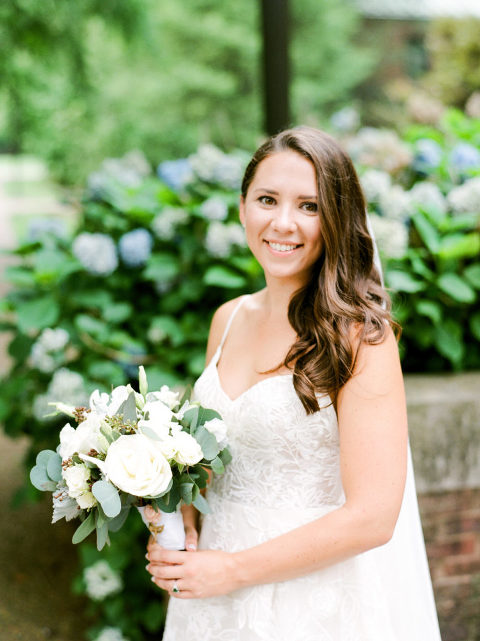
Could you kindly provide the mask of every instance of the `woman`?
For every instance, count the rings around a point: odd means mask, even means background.
[[[207,491],[212,512],[203,519],[197,552],[197,515],[192,507],[183,508],[188,551],[166,551],[150,543],[148,557],[152,580],[171,595],[164,640],[267,641],[438,641],[440,637],[419,520],[407,440],[407,421],[402,377],[388,298],[373,260],[375,250],[366,226],[365,203],[352,162],[331,137],[314,129],[302,127],[279,133],[259,148],[245,171],[239,212],[250,248],[265,272],[266,289],[223,304],[213,317],[207,351],[207,365],[194,390],[201,404],[219,410],[228,426],[232,463]]]

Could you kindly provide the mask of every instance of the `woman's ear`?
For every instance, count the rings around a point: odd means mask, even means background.
[[[240,196],[239,207],[239,215],[240,221],[243,227],[245,227],[245,200],[243,195]]]

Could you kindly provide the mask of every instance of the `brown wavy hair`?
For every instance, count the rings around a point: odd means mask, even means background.
[[[322,254],[313,268],[309,282],[292,296],[288,310],[288,318],[297,335],[284,360],[273,372],[284,366],[293,370],[293,381],[296,392],[307,413],[312,414],[320,409],[316,393],[327,393],[335,407],[339,391],[352,376],[360,343],[378,344],[384,340],[388,325],[392,326],[398,335],[401,328],[390,318],[391,303],[374,263],[374,247],[366,223],[366,203],[356,171],[350,158],[333,138],[320,130],[303,126],[284,131],[270,138],[259,147],[246,168],[242,184],[242,197],[245,198],[258,166],[263,159],[275,153],[290,150],[301,154],[313,164],[316,175],[319,211],[324,247]]]

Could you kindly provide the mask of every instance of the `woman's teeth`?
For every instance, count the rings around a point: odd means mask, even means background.
[[[268,242],[269,246],[273,249],[277,251],[290,251],[299,247],[299,245],[285,244],[276,243],[272,242]]]

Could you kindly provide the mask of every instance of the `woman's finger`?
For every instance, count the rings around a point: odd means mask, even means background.
[[[165,580],[168,579],[179,579],[184,576],[183,571],[183,567],[179,565],[165,565],[153,564],[151,563],[146,566],[147,571],[153,576],[159,579]]]

